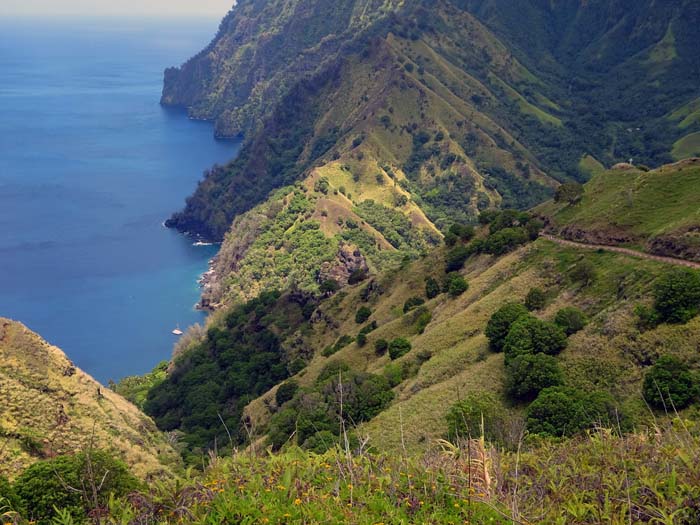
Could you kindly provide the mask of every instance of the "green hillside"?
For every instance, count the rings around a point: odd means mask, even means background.
[[[512,3],[496,1],[383,2],[364,0],[277,0],[273,2],[246,1],[232,9],[211,45],[180,68],[167,70],[162,103],[186,107],[193,117],[215,120],[220,136],[244,134],[246,140],[239,159],[228,166],[213,168],[183,209],[167,223],[171,226],[221,240],[235,217],[265,201],[270,191],[307,178],[314,168],[353,151],[358,140],[369,139],[374,147],[371,157],[378,165],[404,169],[410,183],[405,188],[421,209],[442,230],[441,217],[456,214],[474,218],[473,206],[503,205],[524,208],[547,199],[553,180],[584,179],[590,171],[578,161],[587,154],[608,165],[631,158],[653,166],[671,160],[675,142],[681,140],[673,155],[689,155],[687,135],[698,127],[691,117],[697,95],[697,55],[694,50],[698,13],[691,1],[681,2],[666,10],[651,1],[631,4],[619,0],[612,5],[528,2],[514,10]],[[442,133],[453,144],[437,146],[422,142],[422,133]],[[435,197],[457,189],[465,198],[453,202]],[[450,172],[451,182],[443,181],[455,155],[458,161]]]
[[[649,171],[626,166],[595,175],[586,185],[581,202],[573,205],[566,203],[549,203],[538,207],[537,211],[548,218],[550,230],[565,238],[601,244],[620,245],[635,248],[659,255],[677,257],[700,262],[700,241],[697,232],[700,227],[700,208],[698,200],[698,189],[700,185],[700,160],[690,159]]]
[[[142,478],[155,479],[169,474],[172,467],[177,467],[179,462],[177,454],[151,420],[125,399],[104,387],[72,364],[62,351],[50,345],[20,324],[6,319],[0,319],[0,454],[0,476],[15,478],[25,469],[38,461],[64,454],[72,454],[90,447],[108,450],[125,461],[134,474]]]

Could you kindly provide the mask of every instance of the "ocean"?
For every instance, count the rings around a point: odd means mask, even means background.
[[[240,143],[214,140],[212,124],[188,120],[183,112],[162,108],[159,103],[164,68],[181,63],[204,47],[216,31],[218,20],[32,19],[0,19],[0,316],[20,321],[66,352],[73,362],[102,382],[148,371],[171,354],[176,337],[170,331],[204,321],[204,314],[192,308],[199,296],[197,279],[207,268],[207,262],[216,252],[217,246],[194,246],[194,240],[164,228],[161,223],[173,212],[180,209],[207,167],[234,159]]]

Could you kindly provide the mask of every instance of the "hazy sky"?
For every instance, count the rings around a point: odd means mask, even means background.
[[[222,17],[234,5],[234,0],[0,0],[0,17],[10,15],[42,15],[47,16],[65,15],[69,16],[126,15],[156,15],[160,16],[187,15],[214,16]]]

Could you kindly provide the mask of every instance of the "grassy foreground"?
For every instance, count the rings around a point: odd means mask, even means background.
[[[464,441],[460,447],[437,441],[432,451],[420,458],[361,453],[351,455],[338,448],[319,456],[293,448],[279,455],[237,454],[230,458],[212,458],[204,473],[187,472],[182,480],[152,484],[146,492],[135,493],[123,499],[112,499],[107,507],[92,512],[94,524],[290,524],[343,523],[363,525],[384,524],[609,524],[648,523],[681,525],[700,522],[700,428],[686,420],[677,419],[652,430],[619,437],[614,431],[602,430],[565,442],[524,442],[519,452],[494,451],[480,440]],[[22,525],[29,523],[10,511],[3,516],[3,522]],[[68,516],[47,523],[74,523]]]

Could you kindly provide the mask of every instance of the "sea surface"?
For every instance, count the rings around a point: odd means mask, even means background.
[[[193,309],[199,295],[197,281],[218,247],[193,245],[195,240],[163,228],[162,221],[182,206],[207,167],[233,159],[240,144],[215,140],[211,124],[188,120],[182,112],[161,108],[159,102],[164,68],[179,64],[203,48],[216,32],[218,20],[74,20],[0,19],[0,316],[19,320],[65,351],[75,364],[102,381],[145,372],[170,355],[176,338],[170,331],[204,321],[204,314]]]

